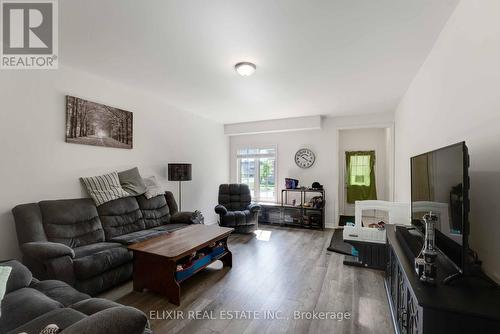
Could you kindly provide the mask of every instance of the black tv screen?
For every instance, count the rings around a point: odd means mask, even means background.
[[[450,146],[416,156],[411,158],[411,207],[412,223],[423,232],[424,224],[422,218],[427,212],[433,212],[438,218],[436,225],[436,246],[445,255],[461,270],[463,270],[464,258],[467,248],[468,226],[468,188],[468,152],[464,141]]]

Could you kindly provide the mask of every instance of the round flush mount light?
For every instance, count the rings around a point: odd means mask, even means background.
[[[235,70],[242,76],[248,76],[252,75],[255,71],[256,69],[256,65],[252,63],[248,62],[240,62],[235,65]]]

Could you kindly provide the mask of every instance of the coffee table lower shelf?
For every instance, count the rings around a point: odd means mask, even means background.
[[[131,245],[127,247],[134,252],[133,279],[133,286],[135,291],[141,292],[146,289],[166,296],[170,302],[178,306],[180,305],[180,283],[189,278],[215,261],[221,260],[224,266],[232,267],[232,254],[228,247],[228,237],[234,230],[233,228],[221,227],[214,225],[193,224],[187,227],[150,239]],[[205,264],[203,257],[190,268],[177,272],[177,264],[185,258],[207,246],[220,244],[205,256],[210,257]]]
[[[180,284],[217,260],[221,260],[224,266],[232,267],[232,254],[227,247],[224,252],[212,258],[208,263],[197,269],[193,273],[186,277],[178,280],[175,277],[177,262],[161,256],[156,256],[152,254],[146,254],[139,252],[135,252],[134,257],[133,284],[134,290],[141,292],[146,289],[146,290],[158,293],[166,296],[170,302],[178,306],[180,305],[180,295],[181,291]]]
[[[180,279],[176,279],[177,282],[180,283],[186,280],[195,275],[195,274],[209,266],[211,264],[218,260],[221,260],[222,262],[222,258],[229,254],[229,251],[226,250],[226,251],[211,258],[211,260],[207,263],[198,268],[191,273],[186,277]],[[224,264],[230,267],[231,265]]]

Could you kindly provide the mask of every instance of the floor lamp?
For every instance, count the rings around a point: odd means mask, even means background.
[[[181,181],[192,181],[192,165],[185,163],[168,163],[168,181],[178,181],[179,183],[178,191],[179,191],[179,210],[180,212],[182,207],[181,190]]]

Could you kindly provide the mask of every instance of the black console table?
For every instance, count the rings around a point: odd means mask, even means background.
[[[477,278],[468,277],[456,281],[449,285],[443,285],[442,280],[455,270],[440,253],[437,258],[438,270],[437,282],[435,286],[426,285],[419,280],[413,268],[413,260],[405,248],[404,240],[396,237],[396,229],[394,225],[387,225],[388,257],[386,271],[385,286],[390,305],[393,322],[397,333],[405,334],[454,333],[500,333],[500,290]]]

